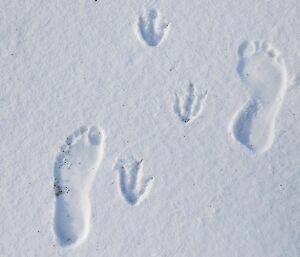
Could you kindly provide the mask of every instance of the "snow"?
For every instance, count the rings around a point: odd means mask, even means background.
[[[1,220],[0,225],[0,255],[6,257],[62,256],[183,257],[228,257],[234,256],[255,257],[298,257],[300,250],[300,191],[300,128],[299,124],[300,106],[299,68],[300,64],[300,4],[299,0],[273,1],[248,0],[240,1],[169,0],[159,1],[55,0],[50,1],[28,0],[1,0],[0,5],[0,70],[1,74],[0,107],[0,173]],[[78,209],[85,205],[84,220],[91,213],[88,223],[88,234],[80,244],[69,247],[62,244],[55,226],[56,201],[66,195],[55,195],[54,185],[56,160],[67,137],[83,126],[87,128],[98,127],[105,137],[105,144],[99,146],[103,151],[98,158],[87,158],[87,167],[100,165],[89,189],[70,188],[72,195],[88,194],[83,205],[78,201]],[[250,70],[254,77],[270,80],[266,85],[267,98],[275,107],[256,115],[254,110],[249,119],[235,127],[244,128],[242,141],[234,133],[235,119],[252,95],[237,68],[241,58],[239,50],[244,42],[268,42],[286,64],[286,73],[278,76],[285,82],[274,85],[274,89],[287,88],[278,101],[268,95],[279,74],[271,70],[264,72],[266,66],[273,67],[273,59],[259,58]],[[251,128],[265,135],[262,141],[253,140],[261,151],[246,144],[252,140]],[[73,154],[79,157],[90,147],[86,144]],[[64,226],[76,225],[73,220],[65,219]],[[79,180],[69,172],[70,180]],[[82,219],[80,212],[73,215]],[[259,65],[261,73],[256,70]]]

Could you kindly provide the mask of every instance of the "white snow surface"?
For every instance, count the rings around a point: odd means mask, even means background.
[[[0,175],[0,257],[92,257],[97,256],[118,257],[299,257],[300,250],[300,0],[250,0],[237,1],[229,0],[156,0],[149,1],[93,0],[0,0]],[[67,137],[82,126],[99,128],[105,134],[105,142],[101,159],[95,161],[100,164],[89,191],[82,189],[90,207],[88,234],[82,243],[73,247],[62,246],[55,230],[55,211],[57,197],[53,188],[55,162]],[[244,123],[236,126],[251,139],[252,130],[260,131],[259,126],[264,126],[263,135],[271,135],[265,151],[254,151],[243,138],[240,142],[232,129],[236,118],[251,96],[237,69],[240,61],[239,50],[245,42],[268,42],[275,50],[270,53],[270,57],[280,55],[286,66],[286,92],[267,108],[267,117],[256,111],[242,113]],[[263,73],[265,81],[271,80],[263,94],[272,94],[275,73],[266,71],[263,62],[251,68],[251,76]],[[71,169],[67,176],[78,182],[75,169]],[[81,194],[80,187],[75,186],[73,197]],[[267,124],[269,117],[276,117],[274,124]],[[80,156],[85,151],[82,147],[74,156]],[[85,209],[79,200],[77,208]]]

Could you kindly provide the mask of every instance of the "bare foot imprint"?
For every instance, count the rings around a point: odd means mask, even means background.
[[[104,137],[102,131],[95,127],[88,128],[84,126],[74,132],[71,136],[67,137],[65,144],[61,147],[61,151],[56,160],[54,172],[54,187],[56,198],[56,203],[54,225],[54,229],[59,243],[64,247],[70,246],[74,247],[80,245],[87,237],[89,232],[91,209],[89,195],[90,190],[95,176],[102,159],[104,143]]]
[[[240,59],[237,70],[243,83],[247,86],[250,96],[249,100],[235,116],[232,121],[231,129],[235,138],[242,144],[251,150],[260,153],[267,151],[272,146],[275,135],[275,122],[282,105],[288,85],[288,79],[286,65],[279,52],[269,44],[265,42],[258,41],[254,42],[246,42],[242,44],[239,50]]]

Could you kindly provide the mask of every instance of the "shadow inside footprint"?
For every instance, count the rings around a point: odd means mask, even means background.
[[[236,138],[239,141],[244,145],[251,150],[254,150],[253,146],[250,142],[250,138],[252,123],[254,117],[257,113],[259,109],[257,103],[254,99],[250,99],[245,106],[245,107],[243,111],[239,113],[238,117],[236,119],[233,130]]]

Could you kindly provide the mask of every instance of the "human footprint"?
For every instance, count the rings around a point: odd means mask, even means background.
[[[237,69],[241,79],[247,87],[250,94],[250,98],[240,111],[236,114],[233,120],[232,127],[233,134],[236,139],[252,151],[260,153],[267,151],[271,146],[274,140],[275,134],[275,122],[282,105],[288,84],[288,79],[286,65],[279,52],[269,44],[265,42],[257,41],[255,42],[247,42],[242,44],[239,50],[239,55],[240,59]]]
[[[102,159],[104,143],[104,135],[98,128],[94,127],[89,128],[84,126],[74,132],[71,136],[67,137],[65,144],[61,147],[61,151],[57,158],[55,165],[54,174],[55,181],[54,186],[56,197],[56,205],[55,212],[54,229],[57,236],[58,240],[62,246],[79,246],[87,237],[89,232],[91,209],[89,195],[90,190],[95,176]]]

